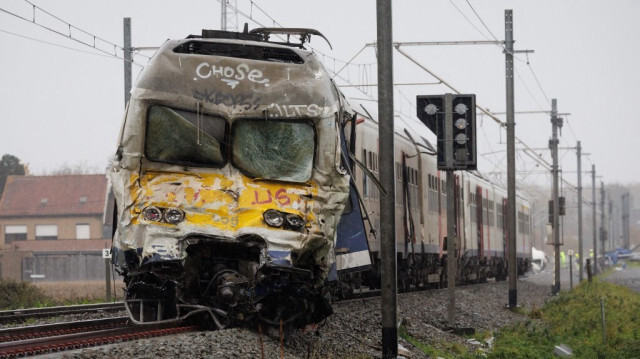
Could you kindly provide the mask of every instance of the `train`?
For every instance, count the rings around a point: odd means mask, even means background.
[[[112,266],[124,278],[125,306],[133,322],[140,324],[169,322],[200,316],[208,317],[219,328],[257,320],[268,325],[298,327],[320,322],[332,313],[332,298],[366,285],[378,288],[380,275],[378,206],[381,188],[377,179],[377,122],[365,107],[356,105],[342,93],[313,51],[306,46],[312,36],[325,38],[318,30],[302,28],[262,28],[238,32],[203,30],[202,34],[165,42],[139,76],[126,109],[115,155],[107,170],[115,201],[113,224]],[[446,253],[443,247],[446,223],[441,176],[435,166],[432,148],[419,131],[413,133],[396,131],[396,201],[397,221],[398,279],[406,290],[442,282]],[[504,235],[504,204],[506,192],[477,173],[459,173],[456,199],[460,245],[456,247],[460,281],[503,279],[506,274]],[[528,202],[519,196],[519,270],[525,271],[529,261]]]

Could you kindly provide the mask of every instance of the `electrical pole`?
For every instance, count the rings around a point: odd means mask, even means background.
[[[578,213],[578,255],[579,277],[579,281],[582,282],[583,280],[583,264],[584,260],[583,253],[583,234],[582,201],[582,184],[581,161],[581,142],[577,140],[577,169],[578,175],[577,179]]]
[[[237,0],[220,0],[221,8],[221,30],[226,31],[238,31],[238,19]]]
[[[622,195],[622,224],[623,240],[622,246],[626,249],[630,249],[630,193],[626,193]]]
[[[595,165],[592,165],[592,201],[593,223],[593,252],[594,256],[593,259],[594,269],[593,271],[594,275],[598,275],[597,250],[597,237],[596,228],[597,224],[596,219],[596,184],[595,180],[596,176],[595,171]]]
[[[601,211],[600,234],[601,246],[603,258],[604,261],[604,256],[606,251],[605,244],[606,239],[605,216],[605,191],[603,182],[601,181]]]
[[[516,226],[516,211],[515,150],[515,131],[514,108],[514,68],[513,55],[514,51],[513,46],[514,42],[513,37],[513,17],[512,10],[505,10],[505,57],[506,79],[506,104],[507,118],[506,122],[507,142],[507,185],[508,197],[507,201],[508,255],[509,286],[508,293],[508,307],[513,308],[517,307],[517,283]]]
[[[227,29],[226,18],[227,20],[227,0],[222,0],[221,2],[220,0],[221,8],[221,29],[222,31],[226,31]]]
[[[608,202],[609,206],[608,215],[609,213],[608,220],[608,224],[609,222],[608,228],[609,250],[611,251],[615,250],[616,235],[615,230],[613,211],[613,201],[611,198],[611,194],[609,194],[609,200]]]
[[[557,116],[557,103],[556,99],[552,99],[552,112],[551,116],[552,130],[552,138],[549,142],[549,146],[551,150],[553,159],[552,169],[553,179],[553,216],[552,220],[555,263],[555,270],[554,285],[552,289],[552,294],[555,295],[559,293],[561,288],[560,281],[560,262],[559,219],[559,200],[558,195],[559,191],[558,174],[558,145],[559,141],[558,136],[558,128],[562,126],[562,119]]]
[[[124,53],[123,55],[124,59],[124,80],[125,108],[128,103],[130,98],[130,94],[132,86],[132,58],[131,35],[131,18],[124,18],[123,21],[124,47],[123,45]]]
[[[392,38],[392,5],[390,0],[376,0],[377,28],[377,39],[378,77],[379,81],[378,96],[380,163],[380,179],[383,187],[387,189],[380,202],[381,236],[381,299],[382,321],[382,358],[396,358],[398,353],[397,322],[397,278],[395,228],[395,180],[394,171],[395,167],[394,150],[394,118]]]

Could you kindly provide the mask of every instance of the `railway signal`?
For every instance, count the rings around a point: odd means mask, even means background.
[[[417,96],[417,113],[418,117],[437,137],[437,157],[438,169],[445,164],[445,150],[444,117],[445,113],[444,106],[444,95],[424,95],[422,96]]]
[[[476,170],[475,107],[475,95],[455,95],[448,93],[443,95],[435,95],[417,96],[417,114],[419,119],[433,132],[437,135],[437,170],[445,170],[447,175],[446,187],[447,201],[447,275],[449,297],[448,314],[449,323],[453,326],[455,314],[456,241],[457,233],[456,234],[454,205],[455,181],[454,170]]]
[[[437,137],[437,150],[438,170],[475,170],[477,166],[475,126],[475,95],[471,94],[462,95],[458,94],[449,96],[441,95],[429,95],[417,96],[417,116]],[[451,99],[451,115],[446,113],[447,99]],[[452,156],[445,155],[449,152]]]

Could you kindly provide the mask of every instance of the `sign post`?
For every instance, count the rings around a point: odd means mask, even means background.
[[[112,300],[111,285],[111,266],[110,262],[111,258],[111,250],[109,249],[103,249],[102,252],[102,258],[104,259],[105,263],[105,275],[106,297],[106,302],[110,302]]]

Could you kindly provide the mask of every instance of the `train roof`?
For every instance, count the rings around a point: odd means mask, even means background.
[[[192,35],[184,39],[166,41],[143,70],[131,94],[135,97],[161,101],[165,100],[189,108],[199,101],[206,110],[217,111],[222,106],[231,117],[243,115],[250,116],[260,115],[265,111],[274,116],[289,117],[283,109],[292,110],[300,117],[335,113],[340,104],[337,90],[325,68],[312,51],[303,48],[312,35],[322,34],[312,29],[289,29],[290,35],[297,34],[303,41],[297,43],[285,41],[268,41],[275,31],[259,29],[254,33],[248,32],[236,33],[211,30],[206,30],[199,36]],[[314,106],[311,111],[307,111],[310,104]]]

